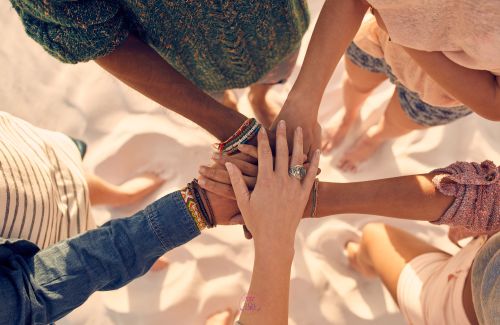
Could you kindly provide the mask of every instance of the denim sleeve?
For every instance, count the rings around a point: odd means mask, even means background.
[[[179,192],[174,192],[158,200],[131,217],[113,220],[94,230],[89,231],[70,239],[62,241],[44,250],[40,250],[32,243],[23,240],[11,241],[0,238],[0,324],[45,324],[58,320],[83,303],[94,291],[117,289],[145,273],[159,257],[167,251],[185,243],[197,236],[200,232],[188,211]]]

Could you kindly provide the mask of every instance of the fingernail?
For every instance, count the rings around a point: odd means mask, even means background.
[[[207,168],[204,166],[200,166],[199,169],[199,173],[204,174],[202,173],[206,172]]]
[[[233,168],[233,166],[230,162],[226,162],[225,166],[228,171],[228,172],[232,172]]]
[[[206,184],[206,180],[204,178],[200,177],[198,180],[198,183],[200,186],[204,186]]]
[[[220,153],[213,153],[211,156],[211,157],[213,160],[217,160],[220,159]]]
[[[297,127],[296,132],[300,134],[301,132],[302,134],[302,129],[299,125],[299,127]]]
[[[284,128],[286,124],[284,120],[280,120],[278,124],[279,129],[280,128]]]

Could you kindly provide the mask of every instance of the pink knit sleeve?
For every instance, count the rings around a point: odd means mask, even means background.
[[[484,234],[491,234],[500,231],[500,174],[499,170],[492,161],[487,160],[479,164],[477,163],[457,162],[445,168],[437,169],[432,173],[439,173],[433,179],[433,183],[442,194],[455,197],[454,201],[444,214],[438,220],[431,222],[435,224],[446,224],[451,226],[449,237],[455,242],[462,238]]]

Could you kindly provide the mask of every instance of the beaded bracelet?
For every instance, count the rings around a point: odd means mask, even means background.
[[[317,213],[318,197],[318,195],[319,181],[317,177],[314,182],[312,193],[311,215],[311,218],[315,218]]]
[[[187,187],[192,195],[198,209],[206,227],[208,228],[212,228],[216,226],[215,220],[211,206],[207,196],[204,189],[200,187],[196,179],[195,178],[192,182],[188,183]]]
[[[206,223],[204,218],[199,208],[199,206],[194,195],[188,184],[188,187],[185,188],[180,191],[185,204],[191,216],[195,222],[199,230],[201,231],[206,228]]]
[[[216,144],[216,149],[221,153],[232,154],[236,152],[239,145],[247,143],[253,139],[260,129],[261,125],[253,118],[251,118],[246,120],[234,134],[229,138],[225,141],[218,144]]]
[[[205,213],[206,213],[206,221],[208,228],[216,227],[216,223],[212,207],[209,200],[205,190],[199,186],[198,181],[194,178],[193,183],[195,189],[200,196],[201,198],[201,204],[203,205]]]

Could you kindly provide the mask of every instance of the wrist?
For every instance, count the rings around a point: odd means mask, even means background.
[[[317,91],[315,88],[310,85],[301,86],[296,83],[291,90],[287,98],[287,102],[291,104],[292,107],[296,107],[313,120],[316,122],[320,104],[322,97],[322,93]],[[303,95],[307,93],[307,96]]]
[[[268,240],[263,240],[257,237],[256,239],[254,236],[255,259],[264,260],[274,263],[291,263],[295,252],[294,249],[294,237],[290,238],[282,239],[273,238]]]

